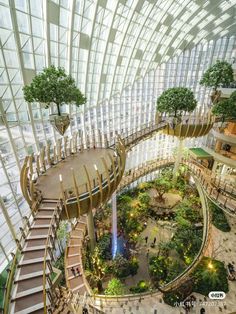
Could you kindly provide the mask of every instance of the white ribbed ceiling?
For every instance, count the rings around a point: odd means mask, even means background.
[[[121,92],[126,85],[132,84],[137,77],[144,76],[146,72],[157,67],[159,63],[167,61],[171,56],[178,54],[183,50],[191,47],[203,40],[215,39],[235,32],[236,26],[236,0],[148,0],[96,0],[0,0],[0,16],[1,40],[0,47],[3,53],[0,57],[0,68],[1,74],[7,68],[7,74],[10,78],[11,88],[3,80],[0,89],[0,97],[7,92],[20,97],[22,85],[31,81],[32,77],[45,66],[53,64],[62,66],[76,78],[78,85],[88,98],[87,104],[94,106],[99,100],[110,99],[111,95],[117,92]]]

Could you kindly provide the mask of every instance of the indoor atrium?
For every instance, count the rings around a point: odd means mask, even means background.
[[[236,0],[0,0],[0,313],[7,314],[185,314],[236,314]]]

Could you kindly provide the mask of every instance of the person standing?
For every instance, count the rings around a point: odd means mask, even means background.
[[[148,241],[148,236],[146,236],[145,239],[146,245]]]
[[[72,274],[75,276],[76,276],[76,272],[73,266],[71,269]]]
[[[156,237],[154,237],[153,244],[154,242],[154,246],[156,242]]]

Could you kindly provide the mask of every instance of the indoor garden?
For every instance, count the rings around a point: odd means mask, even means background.
[[[203,232],[203,222],[201,202],[193,179],[185,166],[180,166],[177,179],[173,179],[173,168],[160,169],[154,181],[144,181],[131,188],[127,188],[121,192],[117,198],[117,224],[118,234],[116,255],[112,256],[112,212],[111,203],[96,212],[95,221],[97,244],[93,254],[87,246],[84,258],[85,262],[85,272],[89,283],[95,293],[112,295],[138,293],[160,289],[179,275],[191,264],[201,248]]]

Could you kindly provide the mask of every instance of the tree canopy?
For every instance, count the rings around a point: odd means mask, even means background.
[[[153,183],[153,187],[156,189],[158,196],[159,200],[163,200],[163,195],[169,191],[172,187],[172,181],[169,175],[163,174],[162,176],[157,178]]]
[[[212,109],[212,113],[217,116],[221,117],[221,118],[223,122],[228,118],[236,119],[236,102],[232,100],[234,99],[228,98],[230,99],[223,100],[215,104]]]
[[[52,64],[49,68],[44,68],[43,72],[35,76],[30,85],[23,86],[24,97],[27,102],[37,102],[44,103],[46,109],[53,103],[57,105],[58,115],[61,115],[60,110],[60,106],[64,104],[69,104],[73,103],[79,106],[85,103],[86,99],[79,89],[76,87],[75,80],[71,76],[66,74],[64,68],[59,67],[57,68]]]
[[[222,85],[229,85],[233,80],[233,70],[232,65],[225,61],[223,61],[217,60],[215,64],[209,68],[207,70],[203,75],[202,79],[200,80],[200,84],[208,87],[212,87],[216,91],[219,86]]]
[[[157,111],[164,113],[164,112],[174,116],[175,117],[180,117],[184,111],[190,112],[194,110],[197,106],[197,102],[192,91],[190,89],[183,87],[174,87],[164,91],[157,101]]]

